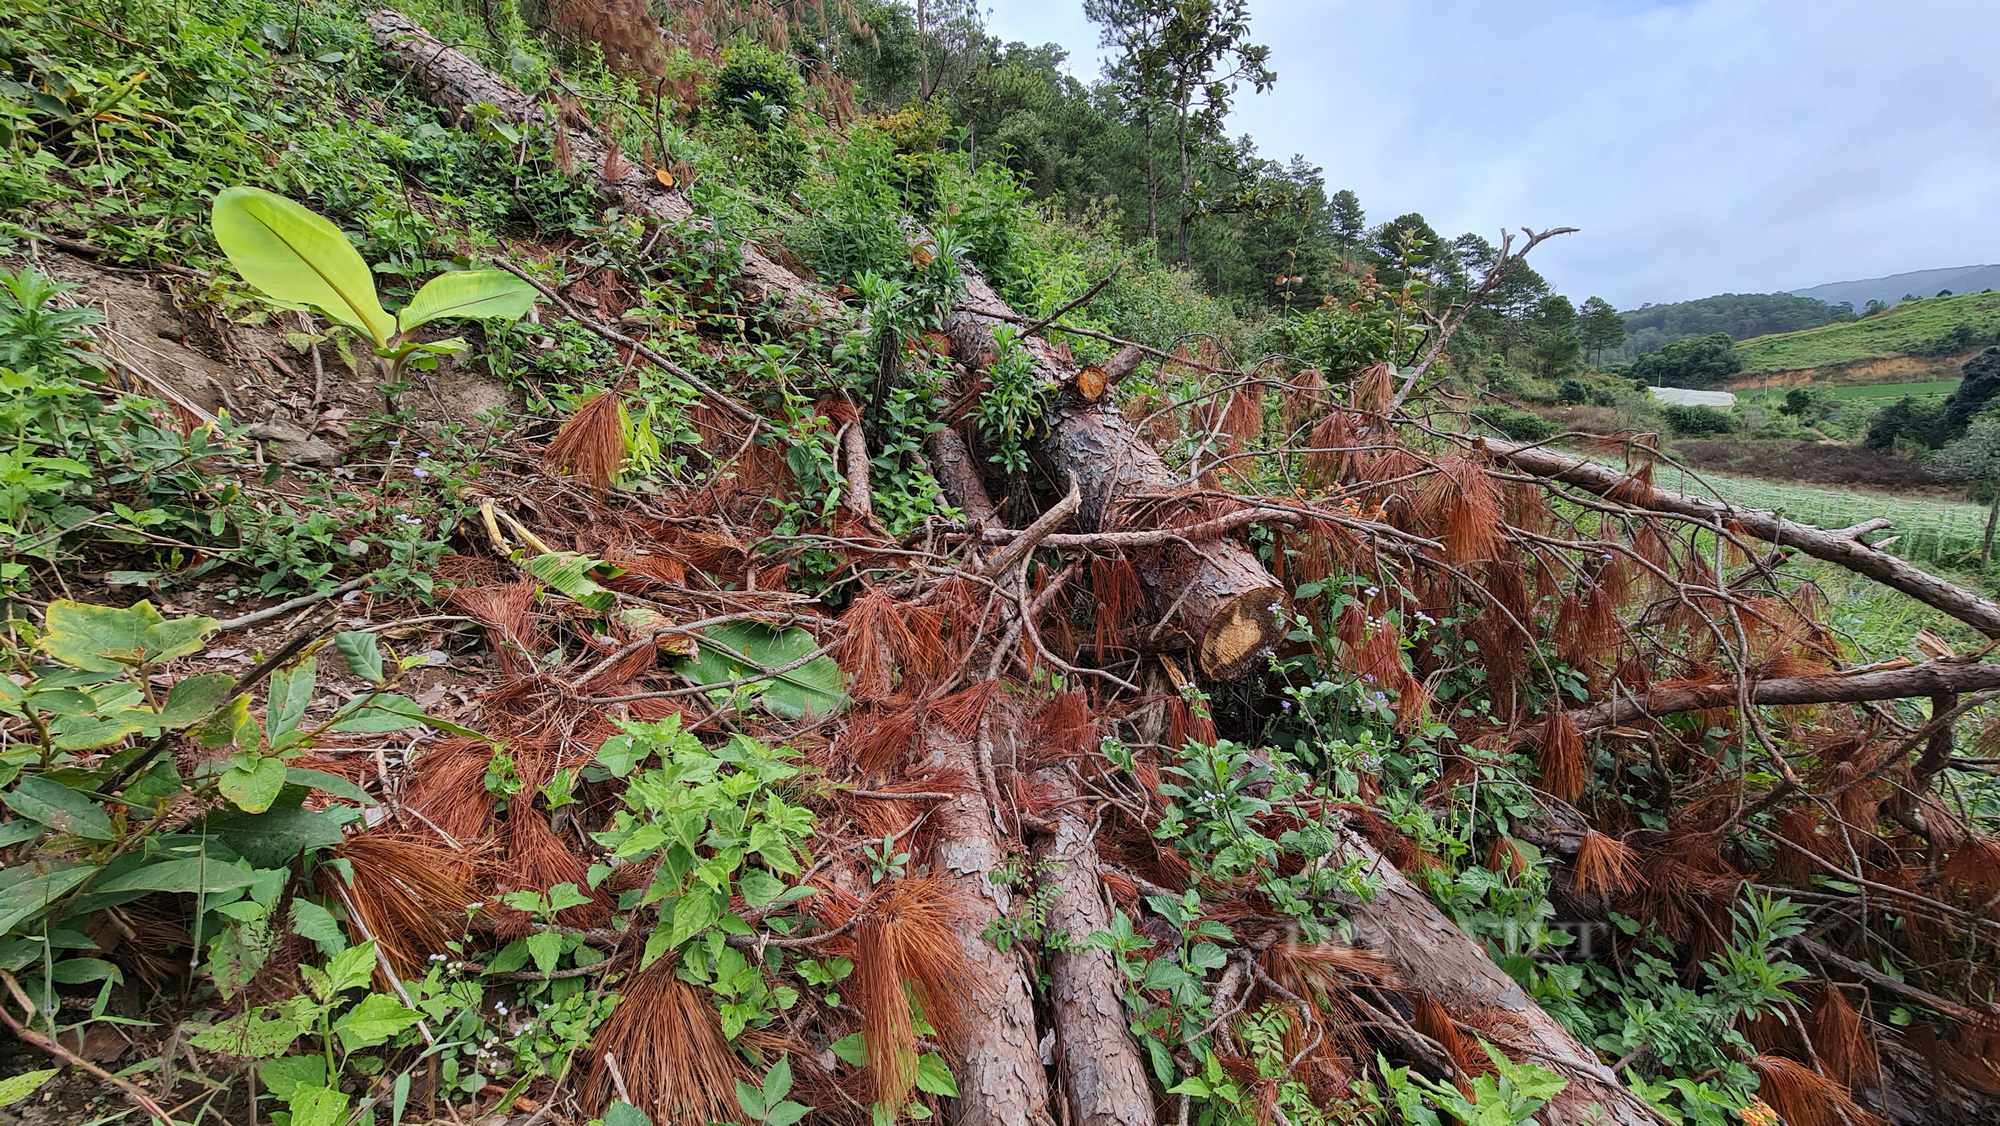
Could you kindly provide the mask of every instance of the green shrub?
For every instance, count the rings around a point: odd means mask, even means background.
[[[1475,416],[1511,440],[1522,442],[1535,442],[1544,440],[1558,431],[1555,424],[1535,413],[1501,405],[1496,405],[1480,409]]]
[[[1663,412],[1671,431],[1679,437],[1700,437],[1727,434],[1735,429],[1735,422],[1728,413],[1712,407],[1697,405],[1670,405]]]
[[[760,131],[786,122],[796,107],[802,91],[802,84],[792,60],[760,44],[746,44],[727,48],[723,53],[723,63],[715,78],[715,89],[721,103],[732,109],[751,127]]]
[[[1566,378],[1561,381],[1557,393],[1557,401],[1564,405],[1577,405],[1586,402],[1590,396],[1589,390],[1582,381],[1574,378]]]

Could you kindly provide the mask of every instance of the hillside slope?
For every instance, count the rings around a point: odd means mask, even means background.
[[[1745,379],[1779,373],[1805,373],[1782,382],[1821,381],[1863,383],[1957,378],[1957,366],[1971,352],[2000,339],[2000,293],[1979,293],[1906,302],[1874,317],[1754,338],[1738,344]]]

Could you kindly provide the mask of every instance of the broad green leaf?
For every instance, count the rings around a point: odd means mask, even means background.
[[[763,1120],[763,1126],[793,1126],[815,1108],[797,1102],[783,1101],[768,1109]]]
[[[582,893],[575,883],[564,882],[556,885],[549,890],[547,897],[547,911],[558,911],[585,905],[591,902],[590,897]]]
[[[347,807],[325,810],[307,810],[299,804],[306,791],[294,787],[277,803],[262,813],[224,813],[209,817],[200,830],[260,868],[285,867],[302,854],[333,847],[342,841],[341,827],[359,812]]]
[[[171,690],[157,720],[158,726],[168,729],[181,729],[207,718],[228,700],[236,682],[235,676],[224,673],[211,673],[186,678],[176,683]]]
[[[286,784],[308,787],[336,797],[369,805],[376,804],[376,800],[363,787],[340,775],[311,768],[287,767],[285,774]]]
[[[764,1080],[761,1087],[763,1103],[767,1108],[774,1107],[788,1096],[793,1086],[793,1076],[788,1054],[783,1056],[771,1067]]]
[[[115,984],[123,982],[122,974],[118,967],[110,962],[95,958],[71,958],[57,963],[51,968],[50,979],[59,984],[78,984],[100,981],[108,981]]]
[[[260,814],[272,806],[287,780],[287,768],[282,760],[275,758],[254,758],[251,762],[233,766],[222,774],[218,782],[219,791],[242,811]]]
[[[862,1067],[867,1065],[867,1054],[864,1036],[861,1032],[856,1032],[833,1042],[829,1047],[836,1056],[852,1066]]]
[[[373,684],[381,684],[384,678],[383,661],[376,636],[372,633],[361,631],[345,631],[336,635],[335,644],[354,675]]]
[[[346,1093],[325,1087],[302,1085],[294,1089],[288,1101],[291,1113],[291,1126],[344,1126],[348,1116],[349,1097]]]
[[[7,933],[23,920],[49,908],[60,898],[98,870],[94,865],[77,864],[37,874],[33,865],[22,865],[0,873],[0,933]]]
[[[479,319],[496,317],[515,320],[525,315],[539,295],[534,288],[513,275],[501,270],[473,270],[441,274],[423,286],[398,316],[399,328],[405,332],[434,320],[456,317]]]
[[[719,894],[697,890],[683,895],[676,902],[672,926],[668,943],[672,947],[678,947],[716,922],[720,914]]]
[[[17,1102],[31,1094],[49,1079],[59,1073],[59,1067],[25,1072],[0,1081],[0,1108]]]
[[[332,984],[331,989],[335,993],[367,984],[375,972],[377,960],[375,943],[371,940],[352,947],[329,959],[325,971]]]
[[[297,898],[292,901],[290,916],[292,932],[314,941],[324,955],[332,956],[344,951],[348,945],[346,934],[336,917],[324,907],[305,898]]]
[[[268,735],[275,740],[281,735],[296,730],[312,698],[317,678],[317,657],[307,657],[296,664],[272,673],[266,711],[266,727]]]
[[[0,849],[40,837],[46,829],[40,822],[26,818],[19,818],[0,826]]]
[[[554,971],[560,956],[562,944],[562,934],[553,930],[544,930],[531,935],[526,940],[527,951],[535,963],[537,971],[546,977]]]
[[[946,1061],[938,1053],[932,1052],[921,1056],[918,1062],[916,1084],[921,1091],[945,1097],[958,1098],[959,1091]]]
[[[199,616],[167,620],[145,600],[123,609],[59,599],[48,606],[43,635],[36,646],[56,660],[72,667],[97,672],[122,672],[139,663],[174,659],[198,651],[204,638],[220,624],[214,619]]]
[[[588,609],[602,613],[612,609],[616,601],[616,594],[598,584],[589,573],[605,565],[601,561],[573,552],[556,552],[527,558],[520,565],[547,586],[567,596]]]
[[[697,685],[724,684],[785,667],[811,653],[816,647],[811,633],[796,627],[780,631],[752,622],[736,622],[714,627],[703,632],[703,641],[717,644],[699,644],[697,656],[679,663],[677,670]],[[784,718],[796,719],[838,711],[845,703],[840,669],[831,657],[821,656],[795,669],[751,686],[769,711]],[[724,646],[755,663],[756,668],[722,651]]]
[[[213,232],[220,247],[246,281],[278,301],[309,306],[371,338],[378,347],[385,347],[396,331],[396,322],[379,304],[372,271],[344,235],[332,223],[294,201],[259,188],[238,185],[218,194],[212,213]]]
[[[376,993],[369,995],[334,1023],[333,1029],[348,1052],[381,1044],[396,1034],[415,1025],[422,1015],[403,1006],[394,996]]]
[[[759,1089],[746,1081],[739,1079],[735,1082],[735,1094],[740,1107],[747,1116],[754,1121],[761,1120],[764,1114],[764,1104]]]
[[[787,888],[784,883],[761,869],[747,868],[738,876],[737,885],[747,905],[752,908],[761,908],[775,901]]]
[[[250,693],[239,693],[223,707],[215,712],[196,730],[196,740],[202,747],[211,749],[235,746],[246,752],[255,752],[262,742],[260,730],[255,716],[250,712]]]
[[[358,709],[333,725],[330,730],[335,732],[380,733],[404,730],[418,726],[428,726],[447,733],[473,738],[482,738],[478,731],[427,713],[422,706],[407,697],[393,693],[377,694],[369,706]]]
[[[98,882],[91,890],[95,895],[127,891],[154,891],[184,893],[226,891],[250,886],[256,879],[250,872],[213,858],[188,857],[158,861]]]
[[[239,1014],[192,1037],[188,1043],[204,1050],[249,1058],[278,1057],[306,1030],[286,1014],[272,1019],[263,1019],[259,1012],[255,1010]]]
[[[18,779],[13,790],[4,795],[5,803],[18,814],[41,823],[54,831],[94,840],[109,841],[116,838],[110,820],[96,803],[87,796],[46,778],[31,775]]]
[[[651,1119],[637,1107],[621,1101],[614,1101],[607,1108],[603,1118],[603,1126],[652,1126]]]
[[[323,1055],[289,1056],[264,1061],[258,1065],[258,1078],[271,1095],[287,1100],[299,1086],[323,1086],[326,1081],[326,1061]]]
[[[651,742],[641,740],[629,735],[619,735],[606,740],[597,751],[597,761],[611,772],[614,777],[624,778],[641,762],[651,755],[656,748]],[[668,718],[678,719],[678,713]]]

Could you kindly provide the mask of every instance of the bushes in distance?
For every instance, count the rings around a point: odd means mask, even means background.
[[[1707,336],[1677,341],[1656,352],[1640,356],[1630,367],[1630,377],[1658,386],[1706,387],[1719,382],[1742,370],[1743,362],[1728,334],[1718,332]]]

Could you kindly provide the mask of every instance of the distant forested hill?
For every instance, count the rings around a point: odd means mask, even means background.
[[[2000,265],[1982,265],[1917,271],[1864,280],[1829,283],[1791,292],[1796,296],[1812,298],[1835,304],[1846,301],[1861,309],[1872,299],[1893,306],[1905,296],[1932,297],[1946,290],[1957,296],[2000,287]]]
[[[1764,294],[1725,294],[1673,304],[1650,305],[1625,313],[1626,339],[1622,355],[1628,359],[1661,349],[1677,340],[1722,332],[1736,340],[1821,326],[1851,314],[1851,310],[1837,310],[1823,301],[1782,293]]]

